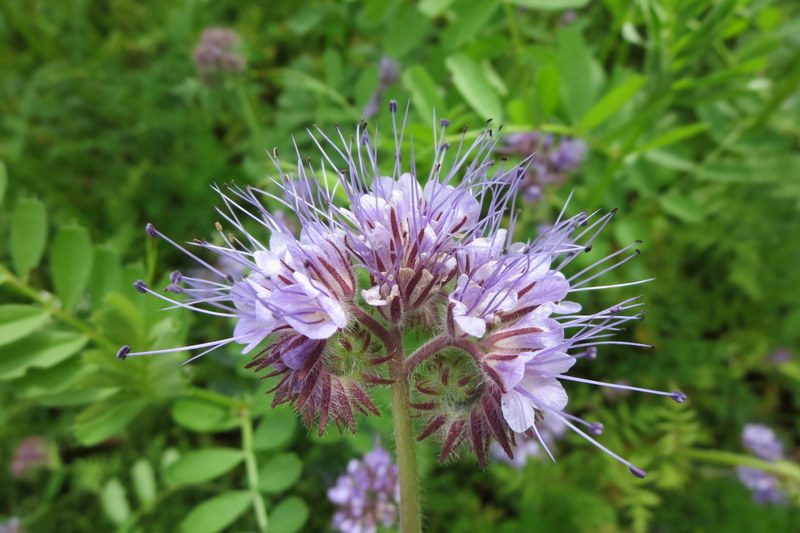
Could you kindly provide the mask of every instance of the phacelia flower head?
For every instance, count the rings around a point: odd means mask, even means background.
[[[346,474],[339,477],[335,485],[327,491],[328,497],[339,509],[334,513],[332,528],[343,533],[375,533],[379,524],[388,529],[394,524],[400,497],[400,486],[397,466],[392,463],[389,453],[378,445],[364,456],[363,460],[352,459],[348,465]]]
[[[231,29],[211,27],[204,30],[193,52],[193,58],[199,77],[206,83],[214,83],[219,75],[226,73],[233,73],[237,74],[243,72],[246,67],[246,59],[238,50],[242,40],[237,33]]]
[[[592,250],[592,243],[615,213],[586,212],[558,220],[533,240],[515,241],[515,201],[531,159],[515,164],[492,158],[499,138],[490,125],[469,142],[466,132],[451,137],[447,119],[435,123],[430,167],[420,168],[405,137],[405,119],[398,120],[396,102],[390,102],[394,150],[386,163],[380,155],[378,136],[361,123],[350,138],[337,129],[332,138],[316,128],[310,135],[322,158],[319,168],[298,152],[290,173],[275,151],[272,158],[280,177],[272,181],[280,196],[265,188],[227,186],[216,188],[223,203],[214,241],[196,240],[184,248],[148,224],[147,234],[167,240],[209,271],[213,278],[172,273],[166,295],[138,281],[135,288],[168,301],[170,305],[229,318],[235,323],[231,337],[187,347],[135,352],[124,346],[117,357],[189,350],[200,351],[193,359],[224,345],[241,344],[243,353],[255,353],[249,366],[278,378],[273,403],[293,403],[309,426],[317,424],[321,435],[329,422],[355,432],[357,414],[380,414],[370,397],[371,388],[385,385],[407,388],[398,398],[408,398],[418,423],[418,440],[435,436],[442,440],[442,461],[464,447],[473,450],[482,466],[494,441],[512,458],[517,438],[537,439],[552,457],[536,423],[543,418],[565,425],[643,477],[645,473],[597,442],[598,426],[566,412],[569,398],[563,381],[659,394],[683,403],[686,395],[589,380],[575,376],[582,362],[593,361],[603,345],[643,345],[612,338],[627,323],[641,318],[637,297],[598,311],[585,311],[574,300],[578,292],[637,284],[594,285],[593,281],[637,256],[633,243],[579,270],[571,268],[576,257]],[[298,223],[290,225],[265,203],[292,213]],[[242,266],[239,270],[217,268],[221,259]],[[412,337],[419,340],[413,352],[406,347]],[[200,257],[217,254],[215,262]]]

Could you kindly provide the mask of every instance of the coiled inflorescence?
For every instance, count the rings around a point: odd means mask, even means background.
[[[276,152],[272,157],[281,178],[273,183],[285,193],[280,197],[262,188],[229,186],[217,188],[224,205],[215,241],[195,241],[192,245],[240,267],[244,274],[233,276],[147,225],[148,234],[169,241],[211,272],[212,280],[173,273],[165,295],[137,281],[136,288],[182,307],[232,319],[236,324],[231,337],[192,346],[133,353],[126,345],[118,357],[198,349],[193,359],[231,342],[244,345],[243,353],[256,353],[249,366],[279,378],[273,402],[294,404],[309,426],[317,424],[321,435],[330,422],[355,432],[357,414],[380,414],[370,397],[371,388],[401,382],[410,383],[410,403],[420,420],[418,438],[436,435],[443,441],[441,460],[467,445],[484,466],[491,443],[496,441],[511,458],[518,434],[539,440],[550,455],[536,425],[543,417],[562,423],[626,465],[640,478],[645,473],[597,442],[600,426],[568,414],[563,380],[660,394],[683,403],[684,393],[655,391],[579,378],[568,374],[579,359],[593,360],[602,344],[639,344],[612,339],[625,323],[641,318],[637,297],[597,312],[586,312],[569,298],[573,293],[640,283],[597,286],[592,281],[636,256],[635,244],[619,250],[578,271],[569,267],[578,255],[591,250],[592,242],[615,214],[585,213],[559,220],[531,242],[514,242],[515,199],[530,160],[514,165],[492,159],[497,137],[489,127],[469,143],[465,133],[454,147],[447,143],[448,120],[435,125],[433,163],[422,175],[412,155],[409,167],[403,164],[405,122],[396,122],[397,104],[390,103],[395,151],[386,169],[378,162],[377,133],[371,138],[362,123],[348,140],[338,128],[333,139],[317,129],[311,136],[322,157],[321,173],[298,153],[294,173],[286,173]],[[289,229],[285,219],[264,207],[265,201],[295,214],[300,226],[299,236]],[[421,339],[413,353],[405,353],[410,338]]]

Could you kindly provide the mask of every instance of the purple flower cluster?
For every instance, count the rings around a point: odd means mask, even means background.
[[[192,346],[134,353],[125,345],[117,357],[198,349],[193,359],[231,342],[243,345],[242,353],[256,353],[249,366],[278,378],[273,404],[292,403],[309,426],[317,425],[321,435],[329,423],[356,431],[356,414],[380,414],[370,397],[371,388],[405,381],[410,387],[411,405],[421,423],[417,439],[437,435],[442,442],[441,461],[465,447],[473,450],[482,466],[494,441],[512,458],[517,438],[537,439],[551,456],[535,422],[543,417],[563,424],[630,468],[637,477],[645,473],[597,442],[597,426],[566,412],[568,397],[563,381],[660,394],[682,403],[686,395],[585,379],[568,374],[579,361],[594,361],[601,345],[643,345],[611,338],[627,323],[641,318],[637,297],[596,312],[586,312],[570,298],[580,292],[637,284],[595,285],[591,282],[637,256],[634,243],[567,275],[573,260],[592,249],[591,244],[615,213],[585,212],[558,220],[531,242],[514,242],[515,199],[531,160],[513,166],[491,159],[499,138],[488,127],[470,144],[464,134],[457,146],[444,142],[450,122],[443,119],[434,131],[435,147],[431,169],[418,170],[411,149],[410,166],[405,166],[404,141],[405,122],[397,122],[397,103],[390,102],[395,152],[386,169],[378,159],[377,140],[361,125],[352,138],[338,130],[332,139],[319,130],[311,136],[321,153],[322,169],[298,153],[293,173],[284,171],[277,153],[273,155],[283,196],[252,187],[217,187],[223,203],[215,241],[196,240],[189,245],[242,266],[245,275],[233,276],[172,240],[148,223],[148,235],[165,239],[214,274],[214,280],[174,272],[165,294],[137,281],[136,289],[166,300],[171,305],[235,320],[233,336]],[[299,235],[262,204],[264,199],[294,214],[300,228]],[[411,354],[405,352],[406,332],[429,338]],[[259,225],[270,241],[251,229]],[[552,164],[566,165],[564,154]]]
[[[774,475],[754,467],[746,466],[737,466],[737,474],[741,482],[751,490],[755,503],[774,503],[781,504],[786,503],[787,499],[785,492],[781,490],[779,479]],[[771,462],[783,459],[783,446],[772,429],[760,424],[746,424],[743,430],[742,442],[745,447],[760,459]]]
[[[328,490],[328,497],[338,508],[334,515],[332,526],[335,530],[345,533],[376,533],[378,524],[388,528],[394,524],[400,497],[400,487],[397,466],[392,463],[389,453],[380,446],[376,447],[365,455],[362,461],[354,459],[349,462],[346,474],[339,477],[335,485]]]
[[[582,161],[587,147],[582,140],[565,137],[556,145],[552,134],[533,131],[507,135],[501,153],[515,153],[527,158],[528,154],[534,154],[532,161],[525,174],[525,178],[521,186],[526,202],[534,202],[541,199],[544,187],[563,182],[567,174],[575,170]]]
[[[234,31],[229,29],[212,27],[204,30],[193,52],[193,59],[200,79],[207,84],[213,84],[221,74],[228,73],[238,74],[244,71],[247,63],[245,58],[237,49],[241,43],[239,35]]]
[[[0,525],[0,533],[25,533],[25,531],[22,527],[20,519],[16,517],[12,517],[10,520]]]
[[[35,436],[24,439],[17,447],[9,467],[11,475],[16,479],[23,479],[30,475],[32,471],[47,466],[49,462],[47,443],[44,438]]]

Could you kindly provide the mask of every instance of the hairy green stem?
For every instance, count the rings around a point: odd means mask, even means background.
[[[4,282],[7,283],[18,292],[41,305],[51,315],[57,319],[71,326],[85,334],[99,345],[116,352],[119,347],[88,324],[56,305],[57,298],[49,293],[38,291],[28,285],[12,273],[4,266],[0,264],[0,283]]]
[[[244,454],[248,485],[253,499],[253,504],[259,531],[263,533],[267,531],[268,521],[266,510],[263,499],[259,491],[259,476],[253,443],[253,431],[252,422],[249,409],[245,408],[241,410],[242,449]]]
[[[677,452],[681,455],[692,460],[735,466],[739,465],[752,467],[780,476],[800,480],[800,466],[794,463],[783,460],[772,462],[768,462],[751,456],[716,450],[704,450],[693,449]]]
[[[393,356],[389,363],[390,369],[390,374],[394,381],[391,387],[392,405],[392,413],[395,436],[395,445],[399,472],[400,490],[400,533],[421,533],[421,513],[419,479],[417,465],[416,446],[410,414],[410,397],[409,376],[405,369],[403,351],[402,334],[396,327],[392,332],[392,343],[387,346],[389,353]]]
[[[405,374],[408,376],[422,363],[440,351],[448,347],[452,346],[452,339],[444,335],[440,335],[431,339],[420,347],[412,354],[405,359],[404,366]]]

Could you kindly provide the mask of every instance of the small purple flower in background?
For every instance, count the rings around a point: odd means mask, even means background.
[[[378,85],[375,90],[370,99],[362,111],[362,115],[366,118],[374,116],[379,110],[384,93],[389,86],[400,79],[399,72],[400,67],[398,63],[387,56],[383,56],[379,62],[378,81]]]
[[[761,459],[771,462],[783,458],[783,446],[772,429],[762,424],[746,424],[743,429],[742,440],[743,446]]]
[[[212,27],[204,30],[193,52],[193,59],[200,79],[207,84],[214,84],[220,75],[227,73],[237,74],[244,71],[247,63],[245,57],[237,50],[242,42],[239,36],[235,31],[229,29]]]
[[[786,494],[780,487],[780,480],[772,474],[753,467],[739,465],[737,469],[737,475],[740,481],[748,487],[753,494],[753,500],[758,504],[769,503],[784,504],[788,501]],[[772,429],[760,424],[746,424],[743,430],[742,439],[743,446],[764,461],[773,462],[783,458],[783,446]]]
[[[543,188],[562,183],[570,172],[574,171],[582,161],[587,148],[586,143],[581,140],[565,137],[556,145],[552,134],[548,133],[543,134],[537,131],[506,135],[504,145],[500,151],[509,154],[513,153],[525,157],[533,153],[533,158],[525,175],[525,179],[520,187],[523,192],[523,198],[528,204],[541,200],[543,193]]]
[[[362,461],[354,459],[349,462],[346,474],[339,477],[335,485],[328,490],[328,498],[340,508],[334,514],[332,526],[335,530],[345,533],[376,533],[378,524],[388,529],[394,524],[398,505],[400,488],[397,466],[392,463],[389,453],[377,444],[376,447],[365,455]]]
[[[28,437],[20,443],[15,451],[14,456],[9,466],[11,475],[16,479],[26,479],[34,470],[47,466],[49,462],[47,443],[43,437]]]
[[[25,533],[25,531],[22,527],[20,519],[16,517],[12,517],[9,521],[2,524],[0,524],[0,533]]]

